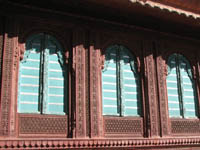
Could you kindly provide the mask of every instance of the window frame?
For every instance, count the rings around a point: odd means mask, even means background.
[[[103,114],[105,113],[101,114],[105,116],[131,117],[138,117],[142,116],[142,97],[141,84],[140,75],[138,71],[138,66],[137,61],[135,57],[126,46],[119,44],[115,44],[107,47],[105,53],[105,58],[106,60],[106,55],[109,59],[111,57],[110,54],[112,50],[116,49],[116,71],[116,89],[117,95],[116,93],[117,103],[117,114]],[[128,55],[130,68],[133,73],[134,78],[138,78],[139,79],[134,81],[136,81],[136,86],[137,94],[139,94],[139,98],[137,98],[137,102],[138,104],[138,100],[140,102],[139,106],[137,103],[137,109],[139,109],[137,114],[132,115],[125,115],[125,110],[126,109],[122,108],[125,104],[125,103],[122,96],[123,87],[124,86],[120,84],[124,84],[123,79],[124,78],[120,77],[123,72],[120,66],[122,65],[121,63],[121,59],[120,54],[123,50],[125,53],[123,54]],[[104,69],[102,69],[101,76],[102,76],[105,70],[106,72],[109,64],[108,62],[108,65],[105,59],[104,61]],[[101,85],[103,90],[103,81],[102,81]],[[102,104],[103,102],[103,96],[102,97]],[[103,95],[103,91],[102,91],[102,95]],[[103,80],[103,76],[102,79]],[[102,105],[103,107],[103,104]]]
[[[130,137],[142,137],[147,136],[146,129],[146,114],[145,112],[147,105],[145,105],[144,83],[144,79],[143,72],[144,67],[141,66],[141,58],[142,54],[141,52],[141,48],[138,42],[133,42],[129,43],[129,42],[123,40],[119,41],[115,39],[116,40],[111,40],[104,44],[100,50],[101,60],[101,67],[99,71],[100,77],[100,82],[97,84],[101,85],[100,90],[100,96],[99,100],[101,105],[99,106],[101,111],[100,115],[102,119],[103,123],[103,133],[104,137],[113,138],[117,136]],[[104,68],[105,57],[106,51],[108,47],[112,46],[113,45],[121,45],[128,49],[131,54],[135,57],[135,59],[137,66],[137,70],[139,77],[140,75],[140,80],[141,100],[141,116],[122,116],[124,117],[119,116],[107,115],[103,115],[102,98],[102,71]],[[127,121],[131,121],[133,124],[131,125],[135,127],[133,129],[131,126],[131,130],[135,130],[134,132],[130,131],[131,132],[123,132],[127,129],[126,126]],[[115,126],[113,125],[122,126],[122,128],[117,130],[114,132],[110,131],[109,128],[115,128]],[[114,123],[110,124],[108,124],[112,122]]]
[[[170,75],[169,71],[172,71],[168,69],[170,67],[168,63],[171,63],[171,58],[172,60],[174,56],[175,58],[176,77],[177,81],[178,99],[180,112],[180,116],[178,117],[173,117],[168,116],[171,118],[194,119],[199,118],[198,105],[197,88],[195,80],[192,69],[192,67],[189,61],[185,56],[180,53],[172,53],[172,54],[168,56],[167,63],[166,63],[168,71],[166,79],[166,83],[167,81],[168,75]],[[181,77],[182,78],[180,71],[180,65],[179,61],[185,61],[187,66],[188,65],[189,65],[190,69],[189,67],[190,70],[187,71],[187,73],[190,79],[191,81],[193,87],[194,85],[193,91],[194,97],[193,102],[194,100],[194,108],[196,113],[195,117],[186,117],[184,110],[185,108],[184,104],[183,95],[184,89],[182,87],[183,85]],[[169,111],[169,105],[168,107],[168,113]],[[168,90],[167,88],[167,92],[168,94]],[[167,98],[168,99],[169,99],[168,95]],[[179,58],[182,57],[181,59]],[[176,60],[179,59],[181,60]],[[188,69],[187,67],[185,68]],[[168,86],[167,87],[168,89]]]
[[[18,113],[17,110],[17,106],[16,104],[15,106],[16,120],[17,124],[16,125],[18,129],[16,134],[20,137],[42,137],[40,136],[50,137],[54,136],[59,137],[66,137],[71,136],[71,132],[72,132],[69,127],[70,126],[71,107],[72,88],[74,80],[72,80],[71,69],[72,69],[71,65],[72,63],[70,58],[72,57],[70,52],[71,48],[69,43],[70,39],[70,33],[67,35],[63,35],[52,28],[46,29],[41,29],[39,25],[38,28],[31,29],[27,31],[20,35],[18,39],[19,55],[18,59],[16,63],[17,68],[15,72],[16,83],[19,83],[18,82],[19,64],[22,59],[23,59],[25,50],[25,45],[26,41],[30,36],[35,35],[40,33],[44,33],[50,35],[56,39],[59,43],[63,49],[63,53],[64,53],[63,57],[65,57],[65,61],[64,62],[68,67],[69,68],[67,77],[68,79],[68,108],[68,113],[65,113],[65,115],[49,114],[38,114],[22,113]],[[30,124],[26,124],[28,123],[30,119],[36,123],[34,128],[37,128],[37,124],[43,122],[44,126],[48,120],[48,132],[46,132],[42,130],[37,129],[38,132],[34,132],[37,131],[30,128],[34,127]],[[16,87],[16,95],[15,102],[17,105],[18,98],[18,84],[16,84],[15,89]],[[59,130],[54,127],[55,123],[59,125],[59,124],[63,126],[62,127],[60,126]],[[63,132],[59,131],[63,130]]]
[[[172,44],[168,41],[167,41],[160,46],[161,50],[159,54],[160,54],[161,59],[162,63],[160,67],[164,68],[163,75],[164,84],[163,87],[159,86],[159,88],[165,87],[164,88],[165,92],[161,89],[160,94],[164,94],[165,93],[165,98],[162,99],[165,100],[165,106],[167,107],[163,107],[160,109],[166,109],[166,114],[162,114],[167,120],[166,122],[170,125],[166,129],[167,132],[164,133],[165,136],[169,136],[169,135],[173,137],[182,136],[188,135],[193,136],[199,135],[199,133],[195,131],[194,127],[199,125],[200,123],[200,115],[195,118],[173,118],[169,117],[168,106],[168,101],[167,86],[166,82],[168,70],[168,66],[167,62],[170,55],[174,53],[180,54],[185,57],[188,61],[191,67],[192,75],[195,83],[197,102],[197,113],[200,114],[199,111],[200,113],[199,85],[200,83],[198,79],[199,73],[198,67],[197,63],[199,62],[196,57],[197,51],[197,47],[193,47],[189,45],[177,42],[176,45]],[[187,50],[190,49],[190,51]]]
[[[38,38],[39,40],[40,45],[40,49],[38,53],[39,59],[39,74],[38,76],[40,81],[39,82],[38,87],[39,85],[38,91],[39,89],[38,93],[44,93],[45,89],[44,88],[45,84],[44,82],[49,79],[44,77],[45,76],[43,71],[45,71],[45,65],[47,68],[44,58],[41,61],[41,57],[45,57],[46,50],[49,45],[47,45],[47,42],[51,42],[48,40],[52,39],[51,40],[53,39],[56,45],[56,48],[58,45],[59,50],[57,56],[59,60],[58,61],[61,59],[64,59],[60,61],[62,61],[64,68],[64,70],[63,70],[61,66],[62,71],[65,71],[66,71],[63,78],[64,86],[68,86],[63,88],[63,90],[67,90],[67,97],[64,96],[65,100],[64,98],[63,107],[64,107],[63,110],[62,114],[60,113],[49,113],[51,112],[43,109],[46,108],[46,110],[48,106],[47,101],[48,100],[44,98],[47,96],[42,96],[41,98],[38,94],[38,106],[37,112],[20,112],[19,109],[20,105],[19,102],[20,94],[19,96],[20,81],[18,81],[18,103],[18,107],[17,111],[18,113],[33,114],[42,114],[51,115],[49,114],[56,115],[65,115],[67,114],[69,109],[67,108],[67,113],[65,107],[70,107],[68,105],[69,98],[68,97],[68,91],[69,86],[65,84],[69,82],[68,79],[68,66],[65,62],[64,49],[57,39],[53,36],[51,34],[41,33],[35,33],[37,34],[33,34],[27,38],[27,40],[25,43],[25,49],[24,53],[26,52],[27,48],[31,46],[32,42]],[[19,64],[24,63],[21,61],[27,61],[23,59],[27,59],[28,58],[24,58],[20,60]],[[19,67],[19,70],[18,79],[20,79],[21,71]],[[62,55],[61,58],[59,58],[59,55]],[[32,47],[30,51],[34,48]],[[42,74],[41,76],[41,72],[42,70]],[[49,56],[50,55],[46,56],[49,57]]]

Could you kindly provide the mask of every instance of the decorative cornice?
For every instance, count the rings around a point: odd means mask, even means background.
[[[103,149],[104,148],[108,149],[109,148],[128,148],[148,148],[165,147],[170,148],[177,147],[175,148],[181,147],[179,148],[190,145],[190,147],[193,147],[200,146],[200,139],[199,137],[195,137],[193,138],[178,138],[148,139],[43,139],[36,139],[32,138],[28,139],[16,139],[0,140],[0,149],[11,149],[9,148],[16,149],[22,149],[26,148],[43,149],[80,149],[85,148],[83,149],[99,148]]]
[[[130,0],[131,2],[139,4],[146,7],[156,8],[161,10],[170,12],[171,13],[177,13],[179,15],[183,15],[187,17],[191,17],[195,19],[200,19],[200,14],[198,14],[191,12],[181,9],[166,5],[156,2],[155,2],[148,0]]]

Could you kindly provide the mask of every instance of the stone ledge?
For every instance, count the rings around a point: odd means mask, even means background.
[[[123,149],[136,148],[144,148],[142,149],[149,148],[172,148],[174,147],[179,148],[187,146],[194,147],[200,146],[200,138],[196,137],[194,138],[162,138],[155,139],[157,138],[151,139],[62,139],[55,138],[49,139],[42,139],[38,138],[38,139],[33,138],[21,139],[12,139],[0,140],[0,149],[67,149],[94,149],[102,148],[100,149],[107,148],[105,149],[111,148],[115,148],[115,149],[119,148]]]

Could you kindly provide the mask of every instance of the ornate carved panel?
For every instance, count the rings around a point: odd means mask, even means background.
[[[90,100],[91,106],[90,104],[91,114],[91,135],[92,137],[96,137],[99,136],[99,131],[100,123],[99,125],[100,120],[101,112],[98,110],[101,109],[100,104],[99,106],[100,95],[99,90],[100,92],[100,60],[99,49],[95,49],[94,43],[92,43],[92,44],[90,47]],[[97,39],[94,35],[96,35],[94,32],[92,35],[92,40]],[[95,41],[95,43],[98,43],[100,41]],[[95,44],[96,46],[99,44]]]
[[[90,103],[89,98],[90,100],[89,95],[89,86],[90,88],[89,83],[90,76],[89,78],[90,71],[89,73],[89,67],[86,67],[85,70],[85,74],[86,78],[85,82],[86,84],[85,88],[86,88],[85,90],[86,94],[85,98],[86,100],[85,105],[86,109],[85,107],[86,111],[86,136],[88,136],[89,138],[90,134]],[[87,44],[87,48],[85,50],[85,66],[88,66],[89,64],[89,48]]]
[[[147,108],[149,108],[148,116],[148,120],[149,136],[158,136],[159,132],[158,123],[159,123],[158,114],[158,105],[157,100],[156,85],[155,70],[155,66],[153,53],[152,42],[150,41],[147,41],[143,42],[144,57],[145,65],[145,80],[146,78],[145,84],[146,82],[145,86],[147,87],[146,94],[145,92],[147,101],[148,99]]]
[[[104,128],[105,136],[110,136],[114,135],[116,138],[116,134],[127,136],[143,136],[143,123],[142,118],[138,118],[124,117],[104,117]]]
[[[13,34],[11,34],[13,30],[11,22],[10,25],[8,20],[7,23],[7,30],[5,30],[10,32],[5,33],[4,40],[4,44],[3,57],[2,74],[2,79],[1,104],[1,117],[0,115],[1,120],[0,133],[2,135],[7,135],[9,134],[9,130],[10,124],[9,125],[10,113],[10,105],[12,97],[13,92],[12,91],[12,86],[13,62],[13,45],[14,47],[13,38]]]
[[[76,85],[75,94],[76,102],[75,106],[76,110],[76,137],[85,137],[86,135],[86,118],[85,113],[86,115],[85,104],[86,99],[85,94],[86,79],[85,74],[85,49],[84,45],[85,41],[85,35],[84,31],[79,30],[79,31],[74,32],[73,42],[74,48],[73,47],[74,59],[73,65],[75,72],[75,87]]]
[[[23,115],[19,114],[19,134],[54,134],[58,134],[67,135],[68,128],[67,127],[68,121],[67,116],[62,116],[38,115]]]
[[[187,134],[191,135],[194,134],[198,134],[199,136],[200,130],[200,124],[199,120],[190,120],[184,119],[172,120],[171,118],[171,133],[174,134]]]
[[[161,127],[161,135],[163,136],[167,136],[169,134],[168,123],[169,121],[167,115],[168,117],[167,108],[167,101],[166,84],[166,77],[165,79],[166,73],[166,69],[162,55],[160,55],[162,50],[163,50],[163,46],[162,42],[156,42],[157,60],[157,69],[158,85],[159,98],[160,110]]]

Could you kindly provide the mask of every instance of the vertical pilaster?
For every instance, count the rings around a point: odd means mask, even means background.
[[[2,68],[3,58],[2,60],[3,56],[2,57],[3,54],[4,40],[4,26],[5,22],[4,21],[4,17],[2,16],[0,16],[0,79],[3,77],[2,76]],[[1,89],[2,81],[0,80],[0,90]],[[0,101],[1,103],[1,99]],[[0,91],[1,93],[1,90]]]
[[[85,31],[81,30],[75,30],[73,34],[73,70],[75,73],[75,89],[71,89],[74,90],[75,90],[75,106],[76,110],[75,115],[76,124],[75,125],[76,129],[75,130],[75,134],[77,138],[82,138],[86,137],[86,106],[85,108],[86,102],[86,91],[85,93],[86,88],[86,84],[85,67],[86,69],[85,62],[85,41],[86,35]]]
[[[16,136],[16,120],[17,106],[18,88],[18,78],[19,66],[20,58],[19,60],[20,50],[18,38],[19,36],[18,32],[19,28],[19,25],[16,19],[12,18],[10,20],[10,24],[12,24],[12,32],[10,33],[10,37],[12,37],[13,42],[12,44],[13,48],[11,49],[13,53],[12,56],[12,65],[11,69],[12,75],[11,79],[13,80],[9,81],[12,83],[11,87],[10,91],[11,89],[10,109],[10,120],[9,118],[10,129],[9,133],[12,137]],[[14,88],[14,92],[13,90]]]
[[[159,122],[158,115],[158,110],[157,105],[158,107],[157,101],[157,97],[156,76],[155,65],[153,51],[153,46],[151,41],[145,41],[143,44],[144,61],[145,69],[145,86],[147,87],[145,92],[146,94],[146,99],[148,102],[147,106],[148,106],[147,112],[148,116],[148,126],[147,126],[149,130],[148,132],[148,136],[153,137],[157,137],[159,136],[159,132],[158,123]]]
[[[90,64],[89,62],[90,70],[90,102],[91,128],[91,136],[92,138],[99,137],[100,135],[100,129],[101,121],[100,117],[102,113],[101,112],[101,107],[100,102],[101,104],[100,94],[100,90],[101,80],[100,82],[101,76],[101,72],[100,57],[101,59],[100,52],[100,48],[98,42],[99,42],[98,37],[99,36],[95,33],[91,33],[91,41],[89,54],[90,58]],[[94,41],[96,42],[91,42]]]
[[[167,76],[165,61],[164,63],[163,57],[164,53],[160,52],[164,50],[163,47],[163,42],[157,42],[159,41],[155,42],[156,54],[156,62],[157,70],[158,88],[158,96],[159,108],[161,123],[161,136],[163,137],[168,135],[169,133],[169,120],[168,116],[167,99],[167,95],[166,78],[166,74]]]
[[[15,129],[15,118],[16,110],[15,104],[16,98],[15,100],[16,91],[12,89],[17,89],[14,87],[16,84],[16,77],[13,76],[17,66],[18,56],[17,41],[17,37],[15,31],[15,22],[14,20],[10,18],[6,18],[6,21],[4,37],[3,55],[2,74],[2,80],[1,99],[1,114],[0,119],[1,117],[1,122],[0,129],[1,129],[0,133],[3,137],[4,136],[14,135]]]

